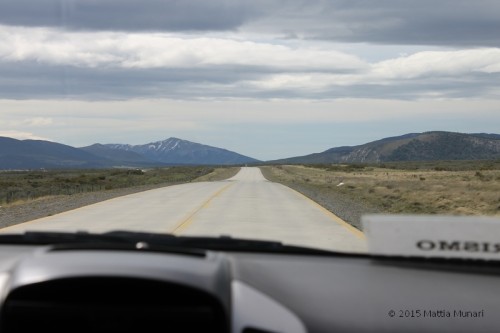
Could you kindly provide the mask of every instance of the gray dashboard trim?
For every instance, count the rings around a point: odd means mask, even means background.
[[[238,280],[234,280],[231,282],[233,315],[232,322],[232,332],[237,333],[241,333],[246,328],[254,328],[276,332],[299,333],[307,333],[306,328],[300,319],[292,312],[284,306],[260,291]]]

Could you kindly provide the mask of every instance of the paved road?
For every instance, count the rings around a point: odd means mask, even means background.
[[[279,240],[285,243],[349,251],[365,251],[366,247],[364,236],[337,217],[299,193],[283,185],[267,181],[258,168],[243,168],[236,176],[225,181],[193,183],[172,186],[124,196],[52,216],[1,229],[0,232],[22,232],[26,230],[59,230],[70,231],[85,230],[95,232],[102,232],[119,229],[124,230],[159,232],[183,235],[230,235],[236,237],[271,240]]]

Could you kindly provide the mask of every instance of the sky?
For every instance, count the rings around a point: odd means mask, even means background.
[[[142,144],[175,137],[223,148],[263,160],[277,159],[323,151],[332,147],[360,144],[390,136],[437,130],[471,133],[500,133],[500,2],[496,0],[246,0],[1,0],[0,5],[0,135],[22,139],[44,139],[79,147],[100,143]]]

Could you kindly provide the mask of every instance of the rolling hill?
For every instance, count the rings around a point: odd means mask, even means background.
[[[107,166],[110,163],[97,156],[73,147],[53,142],[38,140],[20,140],[4,137],[0,137],[0,169],[28,169],[51,168],[94,168]]]
[[[347,146],[332,148],[320,153],[271,161],[272,163],[295,164],[328,163],[375,163],[397,161],[424,161],[447,160],[484,160],[500,158],[500,135],[482,133],[468,134],[438,131],[415,133],[406,134],[401,136],[387,138],[356,146]]]

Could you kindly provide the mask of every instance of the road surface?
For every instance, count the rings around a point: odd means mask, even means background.
[[[16,233],[28,230],[45,231],[49,230],[102,232],[116,230],[146,231],[182,235],[207,235],[211,236],[226,235],[251,239],[278,240],[288,244],[348,251],[366,251],[366,244],[363,234],[303,195],[283,185],[267,181],[263,176],[259,168],[242,168],[240,172],[232,178],[224,181],[192,183],[166,187],[120,197],[59,214],[0,229],[2,233]]]

